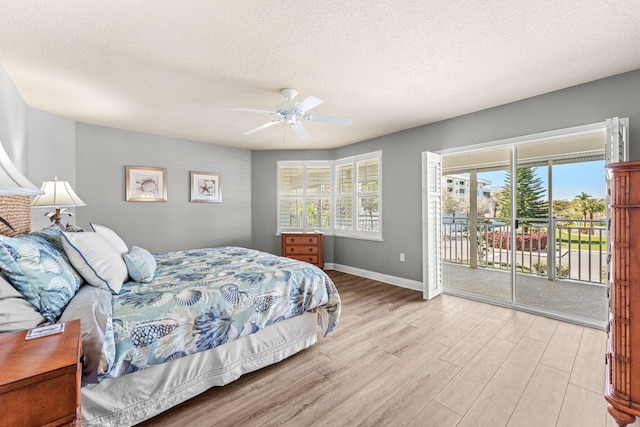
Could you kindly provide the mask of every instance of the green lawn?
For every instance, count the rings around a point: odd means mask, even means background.
[[[584,250],[590,249],[594,251],[606,251],[606,232],[594,231],[594,234],[590,236],[587,234],[573,234],[569,235],[565,230],[556,234],[556,243],[561,242],[561,248],[565,249],[569,249],[569,241],[571,245],[571,249],[578,249],[580,244],[580,248]]]

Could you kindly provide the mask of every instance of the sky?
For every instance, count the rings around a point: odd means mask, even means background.
[[[556,200],[572,200],[583,191],[595,199],[605,198],[606,194],[606,187],[604,161],[588,162],[553,165],[553,198]],[[504,185],[506,171],[497,171],[478,173],[478,178],[486,179],[491,181],[493,186],[500,186]],[[546,166],[541,168],[536,168],[536,175],[542,179],[545,189],[548,184],[548,175]]]

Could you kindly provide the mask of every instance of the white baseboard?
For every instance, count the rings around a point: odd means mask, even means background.
[[[376,272],[334,263],[325,263],[325,269],[330,270],[334,270],[382,282],[422,292],[422,282],[395,276],[388,275]]]

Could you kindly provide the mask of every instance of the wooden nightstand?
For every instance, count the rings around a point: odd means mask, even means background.
[[[80,393],[82,369],[81,363],[82,351],[80,320],[67,321],[64,332],[25,341],[27,330],[0,335],[0,400],[2,407],[0,414],[0,426],[81,426],[81,400]]]
[[[323,233],[281,233],[282,251],[282,255],[291,258],[307,262],[315,265],[322,269],[324,268],[323,253]]]

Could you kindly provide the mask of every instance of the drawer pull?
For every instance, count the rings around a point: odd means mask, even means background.
[[[313,248],[309,248],[309,252],[313,252]]]

